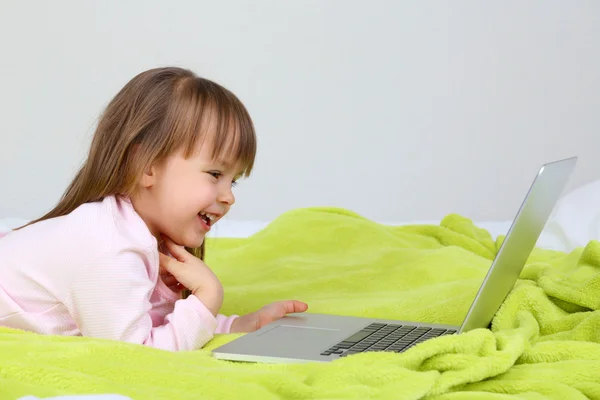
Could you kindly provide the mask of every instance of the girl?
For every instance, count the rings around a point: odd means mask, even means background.
[[[219,315],[223,299],[223,289],[218,279],[202,261],[205,234],[227,213],[234,202],[232,186],[241,176],[250,176],[256,152],[256,139],[253,124],[244,106],[232,93],[219,85],[180,68],[157,68],[136,75],[109,103],[98,124],[87,159],[57,206],[41,218],[0,238],[0,325],[44,334],[79,335],[132,342],[169,350],[188,350],[200,348],[212,338],[214,333],[250,332],[289,313],[306,311],[308,305],[294,300],[273,303],[243,317]]]

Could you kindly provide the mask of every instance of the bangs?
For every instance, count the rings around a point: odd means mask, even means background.
[[[254,126],[250,116],[243,104],[233,93],[221,86],[211,81],[197,77],[183,80],[175,94],[181,101],[175,101],[177,110],[173,110],[177,116],[173,132],[183,140],[178,143],[185,143],[184,151],[185,157],[191,156],[199,144],[211,143],[213,160],[241,168],[242,175],[247,177],[251,174],[254,164],[257,146]]]

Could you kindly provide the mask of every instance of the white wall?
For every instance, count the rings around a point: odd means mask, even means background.
[[[245,102],[254,118],[259,136],[259,152],[255,175],[237,188],[238,201],[230,219],[269,219],[295,206],[330,205],[345,207],[379,220],[431,219],[454,211],[476,219],[511,219],[539,165],[548,160],[579,154],[580,162],[570,188],[600,178],[597,156],[600,145],[600,2],[550,0],[524,1],[377,1],[319,0],[290,2],[276,1],[40,1],[0,0],[0,217],[15,216],[34,218],[56,203],[85,155],[98,113],[119,88],[136,73],[151,67],[172,64],[188,67],[229,87]]]

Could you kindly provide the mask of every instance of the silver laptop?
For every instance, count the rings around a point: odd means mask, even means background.
[[[540,169],[521,206],[461,326],[334,315],[305,313],[291,314],[256,331],[245,335],[213,350],[213,356],[219,359],[252,362],[281,363],[327,361],[366,351],[385,351],[402,352],[420,342],[443,335],[460,333],[477,328],[487,328],[501,305],[513,287],[564,189],[577,160],[577,156],[543,165]]]

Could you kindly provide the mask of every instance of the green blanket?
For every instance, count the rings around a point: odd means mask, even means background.
[[[583,399],[600,397],[600,243],[594,242],[569,254],[539,249],[533,251],[520,279],[495,318],[491,330],[481,329],[427,341],[404,353],[363,353],[328,363],[275,365],[226,362],[211,358],[209,350],[238,336],[221,334],[200,351],[170,353],[137,345],[85,338],[43,336],[0,328],[0,399],[14,399],[24,395],[49,396],[63,394],[118,393],[137,399],[349,399]],[[207,263],[219,274],[227,293],[223,313],[247,313],[273,301],[293,298],[307,302],[311,312],[404,319],[428,322],[460,324],[501,242],[458,215],[449,215],[438,225],[393,227],[377,224],[348,211],[331,208],[312,208],[286,212],[262,231],[247,239],[209,239]]]

